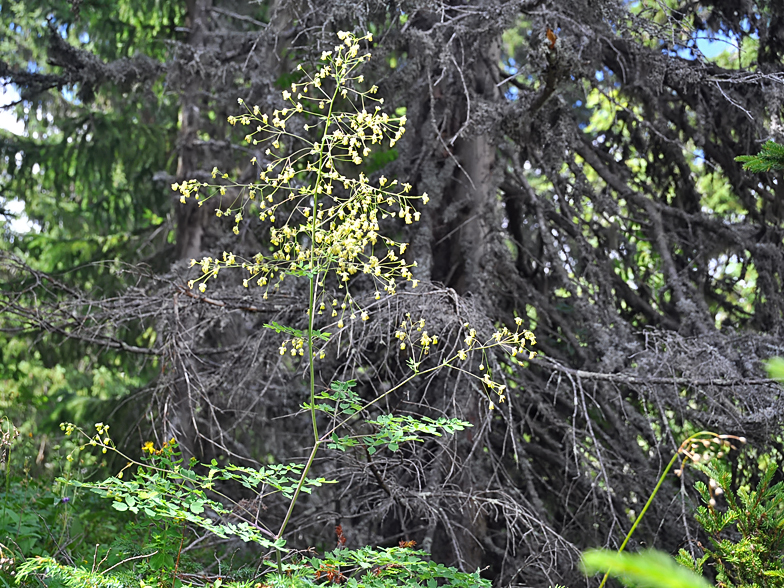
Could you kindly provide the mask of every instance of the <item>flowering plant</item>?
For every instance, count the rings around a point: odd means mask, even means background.
[[[385,113],[375,85],[367,87],[360,68],[370,57],[360,46],[373,41],[370,33],[360,37],[341,31],[339,45],[322,53],[320,67],[313,74],[298,66],[301,77],[280,95],[285,106],[267,114],[241,100],[242,114],[229,117],[229,124],[250,127],[244,141],[264,148],[264,158],[252,157],[251,164],[258,167],[258,179],[249,185],[230,181],[228,173],[213,169],[214,184],[192,180],[172,185],[182,201],[215,202],[216,216],[230,219],[235,234],[252,213],[267,225],[270,250],[245,259],[233,253],[190,261],[201,273],[187,284],[204,292],[210,279],[216,279],[222,270],[235,267],[244,273],[243,286],[262,288],[265,299],[288,276],[308,281],[307,330],[271,323],[264,326],[286,336],[279,353],[307,357],[309,372],[309,397],[302,407],[310,413],[313,434],[310,452],[304,464],[273,465],[257,469],[230,465],[182,463],[174,439],[157,449],[152,443],[144,444],[142,462],[121,454],[108,435],[108,428],[99,422],[96,434],[88,434],[69,424],[62,425],[68,435],[78,430],[86,438],[85,445],[119,453],[129,464],[115,476],[101,483],[83,482],[78,484],[113,500],[115,509],[186,522],[221,536],[233,535],[276,551],[277,573],[284,573],[285,532],[301,492],[307,492],[329,481],[307,477],[322,444],[339,451],[362,444],[369,455],[383,448],[397,452],[401,443],[421,440],[422,436],[456,432],[472,425],[459,419],[382,415],[366,421],[368,432],[356,434],[347,424],[419,375],[445,368],[457,369],[482,381],[490,409],[505,399],[506,387],[494,380],[485,353],[496,346],[511,356],[533,357],[526,348],[536,342],[532,333],[521,330],[522,320],[518,318],[515,332],[503,326],[483,343],[471,325],[465,325],[466,337],[454,352],[425,366],[431,350],[440,343],[438,335],[427,331],[425,321],[408,315],[394,334],[401,352],[407,354],[411,375],[372,400],[363,399],[353,390],[354,382],[332,382],[327,391],[316,390],[315,361],[325,353],[314,348],[319,341],[329,341],[330,332],[314,328],[317,319],[335,321],[326,327],[343,328],[346,320],[369,320],[370,315],[350,294],[353,276],[364,275],[375,283],[374,297],[394,296],[401,281],[415,288],[418,284],[410,269],[417,264],[405,260],[406,244],[381,234],[380,222],[394,215],[408,225],[420,219],[416,204],[428,204],[428,194],[412,195],[412,185],[381,176],[373,182],[357,168],[375,147],[386,142],[392,148],[405,132],[406,116]],[[277,530],[243,510],[242,503],[235,503],[215,485],[216,480],[237,482],[256,493],[258,501],[271,492],[279,492],[289,500],[288,509]],[[408,546],[375,554],[392,570],[419,561]],[[341,578],[351,558],[347,553],[324,562],[324,575]],[[479,376],[462,367],[472,353],[482,354]],[[428,586],[436,578],[449,578],[442,569],[428,567]],[[317,413],[330,414],[329,425],[321,431]],[[135,467],[132,480],[123,480],[124,470]],[[339,295],[327,295],[333,287]]]
[[[343,43],[321,54],[322,67],[312,75],[299,66],[302,78],[281,93],[286,106],[273,111],[271,116],[239,99],[246,112],[229,118],[229,124],[252,127],[244,141],[254,145],[266,145],[266,162],[253,157],[251,163],[259,166],[258,181],[248,185],[231,182],[227,174],[214,167],[211,177],[222,180],[217,186],[193,180],[173,185],[183,203],[192,197],[201,205],[217,196],[224,197],[230,189],[237,194],[228,205],[221,198],[215,210],[217,216],[232,218],[236,234],[248,211],[256,212],[260,220],[269,222],[270,255],[259,254],[248,260],[227,252],[219,259],[192,260],[191,265],[200,265],[202,275],[188,284],[205,292],[207,279],[217,277],[221,268],[240,267],[246,272],[245,287],[255,284],[266,289],[277,287],[286,275],[307,276],[312,283],[311,304],[323,312],[324,278],[333,271],[345,293],[340,315],[356,307],[345,285],[358,272],[372,277],[377,284],[376,299],[384,291],[393,295],[400,277],[416,288],[417,282],[403,256],[407,245],[380,234],[379,221],[395,214],[409,224],[421,218],[414,202],[428,203],[428,194],[410,195],[412,185],[380,177],[375,186],[363,172],[352,173],[352,166],[361,165],[374,146],[387,142],[392,148],[405,132],[406,116],[390,115],[382,110],[383,98],[376,98],[377,85],[363,90],[364,76],[356,71],[371,55],[360,51],[360,43],[372,41],[372,33],[359,38],[347,32],[337,34]],[[332,316],[338,316],[338,300],[331,301]],[[305,133],[318,136],[313,141]],[[310,121],[303,124],[294,117]]]

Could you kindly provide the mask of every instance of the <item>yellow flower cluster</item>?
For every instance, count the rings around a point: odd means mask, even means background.
[[[279,350],[281,355],[285,355],[289,351],[292,356],[304,356],[305,338],[301,337],[296,337],[289,340],[284,341],[281,345]],[[290,344],[290,348],[286,347]]]
[[[528,330],[520,330],[523,322],[522,318],[516,316],[515,321],[517,327],[514,332],[504,326],[494,332],[488,341],[481,343],[477,340],[477,332],[467,323],[463,326],[468,332],[464,340],[465,347],[457,351],[457,358],[462,361],[466,360],[470,352],[481,351],[484,357],[486,349],[498,347],[514,359],[519,355],[527,354],[527,359],[532,359],[536,356],[536,352],[526,349],[527,345],[531,346],[536,344],[535,334]],[[506,386],[493,380],[490,367],[483,361],[479,366],[479,370],[485,373],[480,378],[487,391],[496,393],[499,404],[506,400]],[[491,410],[495,408],[495,402],[488,396]]]
[[[156,449],[153,442],[151,441],[146,442],[142,447],[142,451],[149,454],[151,456],[159,456],[170,453],[172,449],[176,443],[176,439],[172,438],[170,441],[164,442],[160,449]]]
[[[411,319],[410,313],[406,313],[406,320],[402,321],[399,328],[395,334],[395,338],[399,340],[399,346],[400,350],[405,350],[410,347],[411,352],[411,356],[408,361],[408,365],[415,373],[419,373],[420,367],[425,358],[429,354],[431,347],[437,345],[439,341],[437,336],[429,334],[425,327],[425,320],[421,319],[417,321]]]
[[[507,387],[493,379],[490,367],[487,364],[486,351],[492,348],[499,348],[512,357],[515,363],[518,356],[524,355],[529,359],[533,359],[536,354],[526,348],[537,343],[534,334],[528,330],[521,330],[523,320],[518,316],[515,320],[517,328],[513,331],[504,326],[494,332],[484,344],[478,340],[476,330],[467,323],[463,325],[465,335],[463,339],[464,345],[452,356],[444,360],[441,366],[450,367],[478,378],[483,384],[488,395],[490,410],[495,408],[495,402],[489,393],[493,392],[500,404],[506,400]],[[421,365],[433,346],[438,344],[438,337],[425,330],[425,319],[413,320],[408,312],[394,335],[402,352],[408,350],[411,356],[407,363],[415,373],[419,372]],[[468,360],[470,353],[481,352],[483,359],[479,366],[480,377],[459,366],[459,362]]]
[[[394,215],[409,223],[419,220],[420,212],[414,208],[414,200],[428,201],[427,195],[410,196],[411,185],[382,177],[374,184],[363,172],[355,173],[351,168],[362,163],[374,146],[387,142],[391,149],[405,133],[406,116],[393,116],[382,111],[383,99],[375,97],[377,86],[362,91],[364,76],[356,71],[371,55],[361,52],[361,43],[373,41],[370,32],[361,38],[345,31],[337,34],[342,43],[322,53],[322,66],[312,75],[299,66],[300,78],[280,95],[287,106],[273,111],[271,116],[239,99],[246,112],[229,118],[229,124],[251,127],[244,140],[253,145],[265,144],[268,161],[262,164],[254,156],[250,163],[261,166],[257,181],[249,185],[230,182],[228,175],[215,168],[211,174],[222,181],[216,186],[194,180],[173,184],[183,203],[192,197],[201,205],[208,199],[231,191],[233,202],[227,206],[222,198],[215,215],[234,219],[233,230],[236,234],[249,209],[270,225],[271,254],[240,260],[225,252],[222,259],[205,258],[190,265],[200,265],[202,274],[187,285],[206,291],[206,279],[216,278],[221,268],[240,267],[248,274],[242,283],[247,287],[254,284],[265,289],[277,288],[286,274],[313,276],[321,287],[328,272],[335,274],[355,317],[347,284],[355,274],[367,274],[377,283],[376,299],[382,291],[394,295],[398,278],[418,285],[404,256],[406,245],[379,234],[379,221]],[[304,116],[304,136],[291,118]],[[212,191],[206,198],[198,190]]]
[[[60,423],[60,429],[64,432],[66,436],[71,436],[75,431],[80,433],[89,440],[77,449],[82,450],[88,445],[101,447],[102,453],[107,453],[107,449],[115,447],[109,433],[109,426],[100,422],[95,424],[96,431],[96,435],[88,435],[81,429],[70,423]],[[66,459],[73,462],[73,456],[69,454]]]
[[[399,328],[395,334],[395,338],[400,341],[399,346],[401,350],[405,350],[409,344],[419,349],[422,355],[428,355],[431,347],[438,344],[438,337],[434,335],[430,335],[425,328],[425,319],[421,319],[417,321],[411,320],[411,315],[407,312],[406,320],[402,321]]]

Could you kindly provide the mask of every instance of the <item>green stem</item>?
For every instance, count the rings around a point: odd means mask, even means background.
[[[309,382],[310,392],[309,396],[310,400],[311,419],[314,437],[314,443],[318,444],[319,440],[315,403],[315,361],[313,343],[313,334],[314,320],[316,301],[316,294],[318,283],[318,273],[315,277],[311,275],[309,278],[309,306],[308,310],[309,316],[307,335],[309,366]]]
[[[349,417],[330,428],[321,439],[317,437],[305,467],[296,488],[283,523],[277,535],[278,538],[282,536],[292,515],[294,507],[316,455],[321,443],[330,437],[332,433],[345,424],[352,417]],[[436,366],[418,372],[413,374],[398,384],[365,405],[362,410],[365,410],[388,395],[401,387],[415,378],[428,373],[436,371],[444,367],[455,367],[450,365],[456,358],[456,356]],[[280,558],[280,552],[278,549],[278,569],[282,574],[282,566]],[[314,406],[314,393],[312,390],[311,395],[311,405]],[[313,413],[312,418],[316,419]],[[311,381],[314,381],[311,376]]]
[[[320,440],[317,440],[312,448],[311,453],[304,469],[289,506],[287,513],[280,529],[277,535],[278,537],[282,536],[292,515],[294,507],[296,503],[301,490],[304,485],[306,478],[314,460],[321,442]]]
[[[314,444],[307,462],[289,505],[286,515],[276,538],[282,537],[290,519],[299,496],[320,445],[315,404],[315,362],[313,342],[314,325],[319,273],[316,267],[315,249],[316,245],[316,234],[318,226],[318,188],[321,183],[323,174],[325,150],[327,146],[327,138],[331,124],[334,105],[340,85],[340,79],[338,78],[326,117],[324,130],[320,144],[318,169],[313,194],[313,211],[311,223],[311,237],[309,279],[308,319],[307,340],[309,368],[309,390],[311,421],[314,437]],[[279,573],[282,573],[281,549],[277,548],[277,564]]]
[[[648,500],[634,522],[617,552],[622,553],[635,530],[648,510],[668,473],[677,460],[683,450],[695,439],[705,435],[716,436],[716,434],[709,431],[701,431],[692,435],[685,440],[673,456],[660,477]],[[608,570],[605,574],[600,584],[599,588],[603,588],[608,578],[610,571]]]

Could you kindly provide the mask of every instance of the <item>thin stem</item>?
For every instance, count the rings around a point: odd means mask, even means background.
[[[340,79],[336,77],[336,88],[330,101],[319,151],[319,159],[317,175],[313,192],[313,211],[311,225],[311,236],[309,280],[308,320],[307,339],[309,370],[309,389],[311,420],[314,437],[314,444],[307,462],[289,505],[286,515],[276,538],[282,537],[290,519],[302,488],[314,460],[320,444],[315,403],[315,361],[313,343],[315,312],[319,273],[316,269],[315,249],[316,245],[316,234],[318,226],[318,188],[322,180],[324,165],[324,152],[328,145],[327,139],[331,122],[334,105],[340,85]],[[282,574],[281,549],[276,548],[278,572]]]
[[[708,431],[701,431],[692,435],[684,440],[664,470],[650,496],[640,513],[637,517],[617,552],[621,554],[626,546],[635,530],[648,510],[668,473],[683,451],[695,439],[704,435],[717,436],[715,433]],[[603,588],[609,576],[609,569],[605,574],[600,584],[599,588]]]
[[[278,537],[281,537],[292,515],[293,510],[301,490],[304,485],[307,475],[314,460],[319,447],[322,441],[318,440],[314,444],[311,453],[304,469],[289,506],[286,516],[278,533]]]
[[[336,77],[336,86],[329,104],[329,109],[326,116],[324,130],[320,144],[318,169],[313,194],[313,210],[311,224],[311,237],[309,277],[308,323],[307,336],[309,363],[309,379],[311,414],[311,418],[315,444],[318,445],[319,438],[315,405],[315,361],[313,345],[313,330],[315,317],[316,297],[318,285],[319,273],[316,269],[315,251],[316,247],[316,236],[318,225],[318,188],[321,183],[323,174],[325,150],[328,144],[327,139],[332,119],[334,104],[340,85],[340,79]],[[295,501],[301,487],[299,485],[294,500]]]
[[[409,376],[398,384],[392,387],[385,392],[363,406],[358,412],[364,411],[390,394],[394,392],[417,377],[445,368],[449,368],[460,372],[472,377],[479,379],[476,375],[469,371],[457,366],[451,365],[459,357],[456,355],[439,364],[424,370],[419,370]],[[350,415],[329,429],[322,437],[322,441],[330,437],[334,432],[345,424],[355,416]],[[472,351],[487,349],[489,346],[481,346]]]
[[[185,526],[181,524],[181,539],[177,555],[177,559],[175,565],[172,578],[172,587],[174,588],[176,585],[176,579],[180,562],[180,559],[182,551],[182,547],[184,542]]]
[[[309,373],[310,401],[311,419],[314,437],[314,443],[318,444],[319,440],[315,403],[315,361],[313,345],[313,332],[318,275],[309,277],[309,304],[308,313],[309,313],[307,337],[309,362]],[[314,213],[314,222],[316,216]]]
[[[134,560],[151,557],[157,554],[160,550],[155,550],[154,552],[131,557],[124,559],[112,566],[103,571],[102,574],[106,575],[109,572],[119,566]]]

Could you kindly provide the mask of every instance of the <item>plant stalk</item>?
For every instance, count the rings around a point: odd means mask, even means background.
[[[665,479],[670,470],[677,460],[681,453],[694,439],[704,435],[716,435],[708,431],[701,431],[692,435],[684,440],[664,470],[650,496],[640,513],[635,520],[632,526],[616,553],[622,553],[635,530],[648,510]],[[600,584],[599,588],[603,588],[609,576],[609,569],[605,574]]]
[[[313,193],[313,213],[311,223],[311,237],[309,279],[308,317],[307,340],[309,371],[309,391],[311,420],[314,437],[314,444],[307,462],[289,505],[286,515],[276,538],[282,537],[290,519],[302,488],[314,460],[320,444],[315,405],[315,362],[313,342],[313,336],[319,273],[316,267],[315,251],[318,216],[316,212],[318,203],[318,187],[321,183],[324,166],[324,150],[326,146],[334,105],[340,85],[340,80],[338,79],[329,107],[325,123],[324,131],[320,145],[318,170],[315,184],[316,188]],[[278,571],[282,574],[281,550],[276,548]]]

